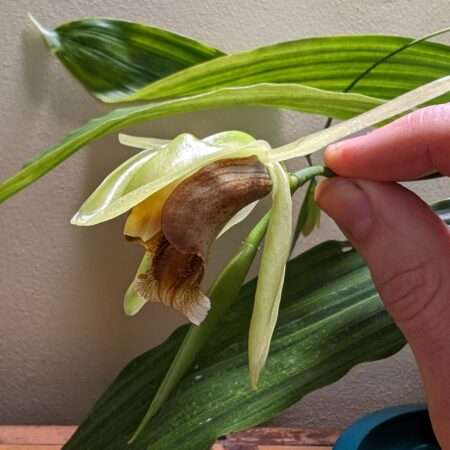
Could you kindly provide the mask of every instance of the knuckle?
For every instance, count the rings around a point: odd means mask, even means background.
[[[436,298],[438,298],[442,288],[442,278],[439,272],[432,268],[436,267],[428,262],[422,262],[422,263],[399,270],[377,284],[378,290],[387,307],[396,321],[404,326],[418,321],[425,320],[431,315],[435,314],[435,310]]]

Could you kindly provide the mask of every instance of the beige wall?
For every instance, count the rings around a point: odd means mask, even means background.
[[[78,229],[69,225],[69,219],[80,203],[107,173],[131,153],[120,147],[112,136],[90,146],[41,181],[0,207],[0,423],[73,423],[78,421],[119,370],[131,357],[161,341],[182,320],[173,311],[151,304],[137,318],[129,319],[122,314],[122,295],[135,270],[140,251],[121,238],[121,219],[90,229]],[[28,10],[49,27],[84,15],[111,16],[150,23],[199,38],[228,51],[237,51],[278,41],[313,35],[337,33],[394,33],[418,36],[448,25],[449,0],[381,0],[377,1],[285,0],[274,1],[202,0],[189,1],[171,0],[1,0],[0,16],[0,180],[12,174],[24,161],[58,139],[67,131],[107,109],[90,98],[48,53],[25,17]],[[415,401],[422,398],[418,375],[410,351],[404,351],[393,359],[356,368],[340,382],[310,396],[287,414],[292,423],[340,427],[364,411],[390,404]],[[132,130],[153,136],[172,137],[184,130],[201,136],[226,129],[242,129],[276,144],[288,141],[321,125],[324,120],[273,111],[245,108],[233,111],[199,113],[151,123]],[[245,226],[234,231],[216,246],[212,270],[217,270],[239,241]],[[420,191],[428,201],[448,195],[448,187],[442,182],[423,184]],[[334,226],[327,220],[320,231],[304,246],[338,234]]]

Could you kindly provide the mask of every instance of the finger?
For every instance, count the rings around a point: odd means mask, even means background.
[[[336,178],[327,180],[319,185],[316,197],[319,204],[338,224],[368,264],[375,284],[386,307],[410,343],[422,372],[435,430],[443,448],[450,448],[450,384],[448,380],[448,368],[450,364],[450,233],[441,220],[415,195],[397,184]]]
[[[342,176],[383,181],[411,180],[421,177],[434,171],[438,171],[445,175],[450,175],[450,104],[427,107],[416,111],[394,122],[363,136],[340,142],[328,148],[325,153],[325,163],[334,171]]]

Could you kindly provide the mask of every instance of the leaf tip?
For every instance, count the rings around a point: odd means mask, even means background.
[[[56,50],[60,48],[60,42],[57,32],[46,29],[31,13],[27,13],[30,20],[40,33],[45,42],[51,50]]]

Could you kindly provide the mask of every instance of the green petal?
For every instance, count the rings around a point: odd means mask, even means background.
[[[450,90],[450,76],[446,76],[413,90],[342,123],[299,139],[290,144],[274,149],[270,154],[270,161],[281,161],[308,155],[320,150],[330,144],[358,132],[411,110],[416,107],[429,101],[448,93]]]
[[[139,295],[134,288],[134,282],[137,277],[141,274],[145,273],[149,270],[151,262],[150,255],[146,252],[138,268],[135,278],[128,288],[124,297],[124,310],[125,314],[131,316],[136,315],[140,311],[147,301]]]
[[[203,139],[203,141],[211,145],[218,145],[230,147],[236,146],[240,146],[249,144],[255,141],[255,138],[249,134],[244,132],[235,130],[230,130],[232,131],[227,131],[216,133]]]
[[[273,183],[272,194],[273,204],[261,261],[249,334],[249,362],[251,385],[256,388],[260,375],[268,356],[270,344],[277,320],[286,265],[290,251],[292,231],[292,201],[288,177],[285,171],[279,163],[268,166]]]
[[[150,160],[154,158],[157,154],[152,150],[144,150],[123,163],[107,176],[107,177],[100,185],[83,205],[80,210],[72,220],[72,224],[83,225],[82,221],[84,217],[83,211],[91,211],[93,215],[96,207],[98,211],[105,208],[126,193],[127,187],[137,172],[148,164]]]
[[[252,136],[244,132],[238,131],[226,131],[224,132],[217,133],[202,139],[202,141],[212,145],[247,145],[255,140]],[[147,137],[134,136],[122,133],[119,133],[119,140],[121,144],[134,148],[145,149],[150,149],[156,147],[160,147],[168,144],[170,140]]]
[[[228,144],[214,146],[206,143],[189,134],[181,134],[168,144],[164,150],[136,168],[132,165],[126,173],[126,181],[122,183],[120,168],[113,172],[112,180],[109,176],[85,202],[73,218],[71,224],[83,226],[94,225],[114,218],[126,212],[151,195],[171,183],[190,175],[200,168],[220,159],[242,157],[254,155],[261,156],[271,148],[263,141],[254,141],[247,145],[239,146]],[[117,189],[116,183],[120,184],[120,189]]]

